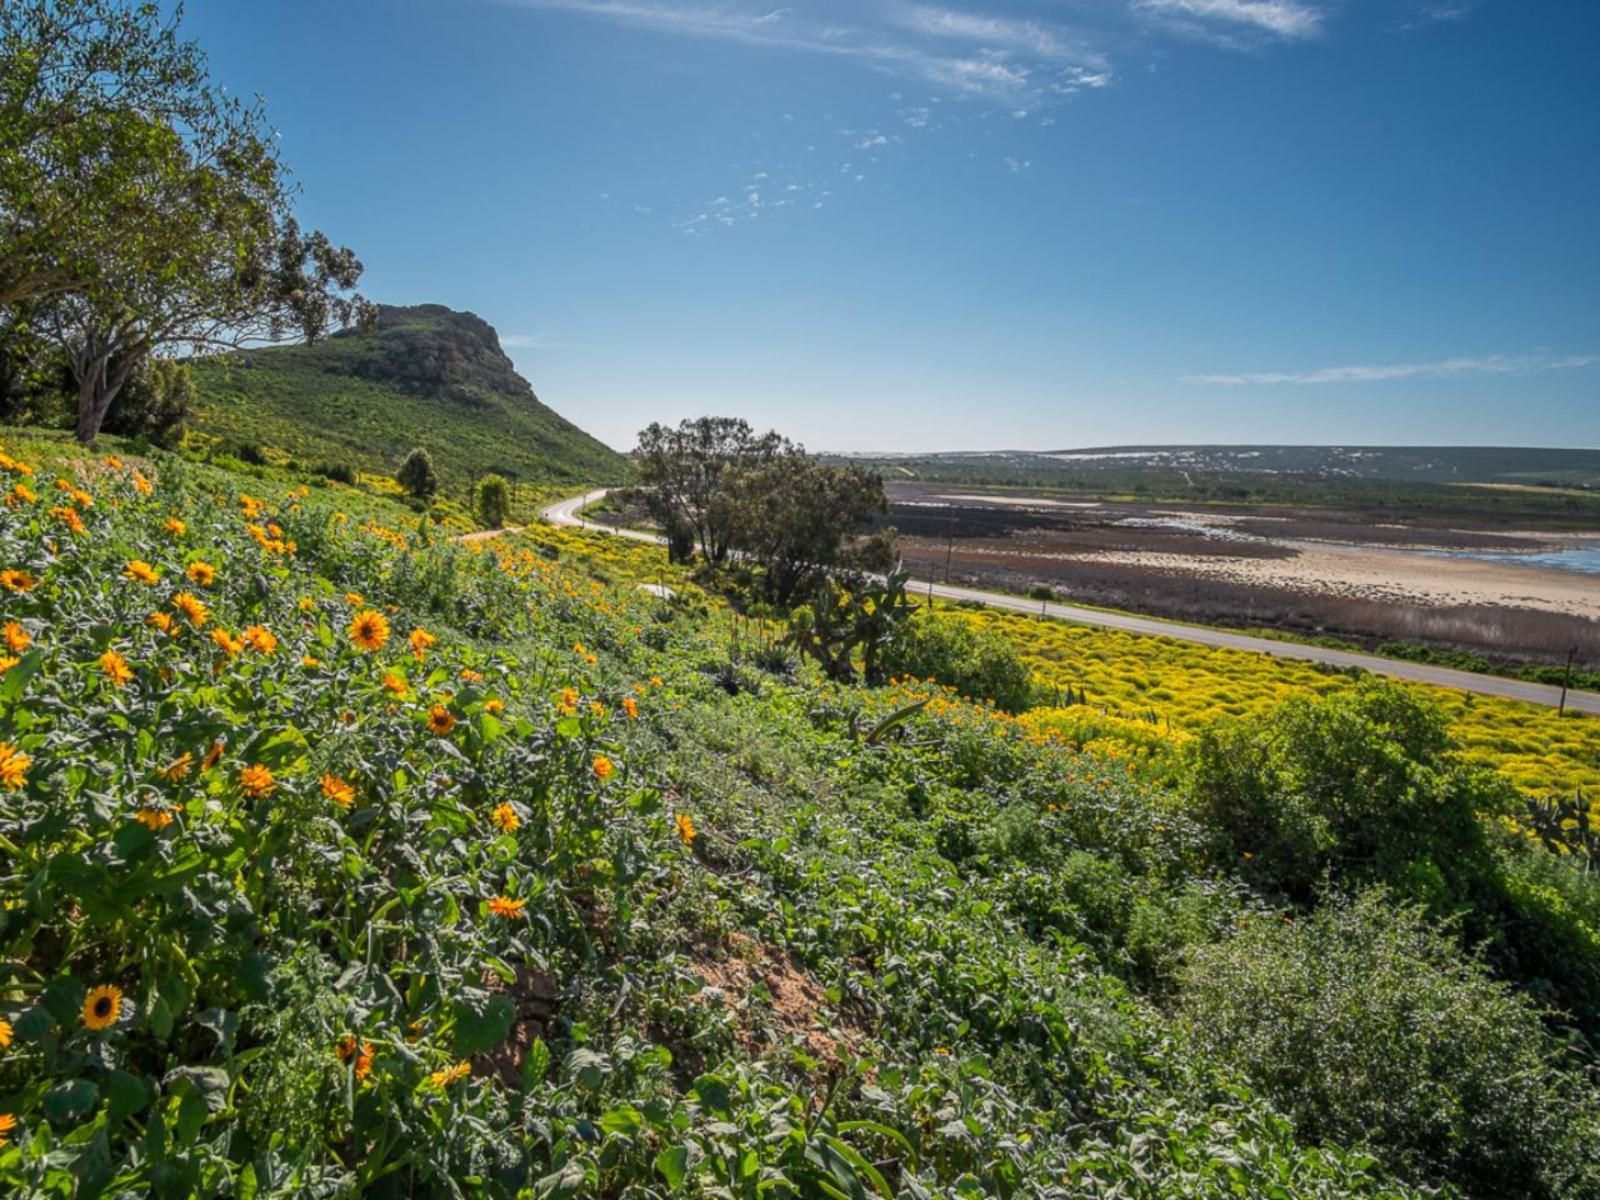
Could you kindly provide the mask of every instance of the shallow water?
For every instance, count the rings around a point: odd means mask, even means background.
[[[1531,567],[1551,568],[1600,576],[1600,543],[1536,553],[1453,552],[1444,552],[1444,556]]]

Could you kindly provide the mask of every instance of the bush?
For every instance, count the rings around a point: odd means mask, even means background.
[[[964,620],[944,618],[925,612],[906,624],[885,654],[884,669],[891,676],[929,679],[956,689],[961,695],[980,701],[993,701],[999,709],[1012,713],[1022,712],[1034,704],[1035,691],[1031,672],[1008,639],[992,630],[976,628]]]
[[[1289,1114],[1304,1138],[1371,1145],[1403,1172],[1421,1180],[1455,1183],[1470,1194],[1499,1197],[1575,1197],[1600,1195],[1600,1094],[1578,1074],[1561,1072],[1562,1047],[1545,1031],[1537,1009],[1457,951],[1454,937],[1429,925],[1419,909],[1396,904],[1393,895],[1380,887],[1349,901],[1330,902],[1305,921],[1254,920],[1228,942],[1196,948],[1182,976],[1181,1018],[1188,1034],[1213,1055],[1239,1070]]]
[[[104,432],[142,438],[159,447],[171,450],[182,442],[196,397],[191,371],[187,365],[169,360],[155,360],[144,365],[129,378],[113,402],[102,428]]]
[[[351,486],[357,485],[357,472],[353,464],[342,463],[325,463],[318,465],[315,469],[315,473],[329,480]]]
[[[499,474],[488,474],[480,480],[476,488],[475,506],[482,522],[487,529],[502,529],[508,522],[510,513],[510,495],[507,481]]]
[[[440,482],[427,449],[419,447],[408,452],[396,473],[395,479],[410,496],[417,499],[427,499],[438,491]]]
[[[1442,715],[1432,706],[1392,684],[1365,683],[1327,698],[1296,697],[1259,719],[1220,725],[1203,732],[1190,747],[1188,796],[1196,820],[1216,833],[1222,854],[1247,863],[1249,877],[1307,903],[1325,878],[1358,885],[1383,882],[1441,914],[1467,903],[1481,902],[1492,885],[1493,861],[1478,814],[1505,810],[1511,792],[1498,777],[1454,762]]]

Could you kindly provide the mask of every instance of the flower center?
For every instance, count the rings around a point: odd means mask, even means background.
[[[111,1000],[107,997],[101,997],[95,1003],[94,1010],[97,1017],[104,1017],[108,1016],[111,1010]]]

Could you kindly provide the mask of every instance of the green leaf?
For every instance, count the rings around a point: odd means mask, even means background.
[[[66,1123],[80,1119],[92,1111],[99,1098],[99,1088],[88,1080],[77,1079],[61,1083],[50,1089],[44,1097],[43,1108],[46,1118],[55,1123]]]
[[[463,1057],[484,1052],[503,1042],[509,1034],[514,1017],[514,1009],[509,999],[502,995],[489,996],[482,993],[475,993],[456,1000],[452,1006],[455,1018],[454,1036],[457,1053]]]
[[[108,1103],[107,1122],[114,1129],[129,1117],[140,1112],[149,1104],[154,1092],[145,1079],[122,1070],[115,1070],[110,1073],[106,1087]]]
[[[689,1152],[687,1146],[679,1145],[664,1150],[657,1155],[654,1161],[655,1170],[666,1180],[669,1187],[675,1189],[682,1187],[688,1175]]]
[[[644,1125],[644,1115],[637,1109],[631,1106],[623,1106],[604,1113],[599,1119],[599,1125],[605,1132],[631,1137],[637,1135]]]

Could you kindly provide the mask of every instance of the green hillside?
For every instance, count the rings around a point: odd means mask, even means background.
[[[449,492],[463,491],[481,474],[494,470],[520,482],[615,481],[627,476],[626,459],[542,404],[502,350],[494,328],[476,316],[435,304],[408,307],[382,306],[372,330],[342,333],[317,344],[264,348],[202,360],[193,363],[199,400],[194,429],[225,441],[272,447],[310,467],[340,461],[374,473],[391,473],[406,451],[421,445],[429,450]]]

